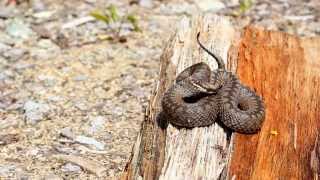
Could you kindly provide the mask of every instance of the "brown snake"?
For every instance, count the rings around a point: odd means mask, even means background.
[[[190,128],[194,127],[207,126],[212,124],[218,119],[226,126],[234,131],[242,133],[254,133],[260,130],[261,127],[264,120],[265,112],[264,104],[261,98],[252,91],[249,87],[242,85],[236,75],[226,70],[223,61],[212,53],[201,44],[199,40],[199,32],[197,36],[197,41],[201,48],[215,58],[218,64],[218,69],[211,71],[208,65],[203,62],[195,64],[187,68],[178,75],[175,82],[165,93],[162,100],[162,107],[165,114],[171,124],[181,127],[186,127]]]

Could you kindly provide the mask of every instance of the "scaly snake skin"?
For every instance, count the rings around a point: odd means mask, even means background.
[[[199,33],[197,34],[197,40],[201,48],[215,58],[218,64],[218,70],[211,71],[208,65],[202,62],[191,66],[187,68],[178,75],[175,82],[165,93],[162,100],[162,107],[165,114],[171,124],[181,127],[186,127],[190,128],[194,127],[207,126],[212,124],[218,119],[226,126],[234,131],[242,133],[254,133],[260,130],[261,127],[264,120],[265,110],[262,99],[253,92],[249,87],[242,85],[236,75],[226,70],[223,61],[212,53],[201,44],[199,40]]]

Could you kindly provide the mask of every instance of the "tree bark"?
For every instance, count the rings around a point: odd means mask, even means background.
[[[312,177],[317,176],[310,165],[311,152],[315,145],[315,140],[318,133],[320,112],[319,84],[320,78],[320,38],[303,39],[278,32],[272,32],[252,27],[247,27],[241,31],[236,30],[226,18],[215,16],[196,16],[190,20],[184,17],[178,25],[176,32],[170,39],[161,56],[160,76],[145,114],[145,118],[133,149],[131,157],[120,179],[179,179],[286,179],[312,179]],[[217,68],[216,62],[198,46],[195,35],[200,32],[200,40],[213,52],[224,59],[230,71],[237,72],[241,81],[262,96],[266,105],[266,117],[262,130],[258,134],[252,135],[231,134],[229,130],[222,128],[220,124],[216,123],[208,127],[188,129],[178,129],[170,125],[161,112],[161,98],[166,89],[173,83],[176,76],[187,67],[197,62],[204,61],[213,69]],[[313,164],[318,163],[316,150],[314,152]]]

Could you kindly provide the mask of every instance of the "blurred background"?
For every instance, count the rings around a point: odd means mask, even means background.
[[[43,0],[0,0],[0,179],[117,179],[129,158],[134,141],[140,128],[148,98],[158,77],[159,58],[166,42],[175,30],[175,24],[184,16],[190,17],[195,14],[202,13],[218,14],[229,17],[232,23],[239,27],[251,24],[261,26],[267,29],[282,31],[295,35],[308,37],[320,35],[320,0],[183,0]],[[56,154],[67,154],[75,158],[80,156],[79,163]],[[90,170],[85,164],[93,161],[97,164],[97,169]]]

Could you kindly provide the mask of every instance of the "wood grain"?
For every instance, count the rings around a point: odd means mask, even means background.
[[[229,170],[229,177],[239,179],[313,179],[310,167],[310,157],[316,137],[319,133],[320,117],[320,38],[305,38],[303,39],[279,32],[266,31],[252,27],[249,27],[245,29],[238,46],[234,46],[237,50],[238,65],[237,72],[242,82],[254,88],[258,94],[263,96],[266,106],[266,119],[261,132],[258,135],[248,136],[237,134],[235,140],[234,153],[233,153]]]
[[[161,116],[161,108],[160,104],[163,93],[174,81],[178,73],[191,65],[204,60],[213,69],[217,68],[216,61],[198,46],[196,39],[197,32],[201,33],[200,37],[203,43],[210,49],[223,58],[226,63],[229,48],[232,43],[233,35],[236,34],[230,22],[225,18],[214,16],[203,16],[199,15],[191,19],[184,17],[177,25],[177,31],[168,42],[161,57],[160,78],[156,86],[155,92],[151,98],[146,113],[146,117],[132,153],[132,157],[123,174],[122,179],[159,179],[164,180],[181,179],[216,179],[220,177],[227,164],[227,153],[230,143],[223,128],[217,124],[205,128],[183,129],[178,129],[170,125],[163,130],[160,125],[165,123],[158,123],[169,121]]]

